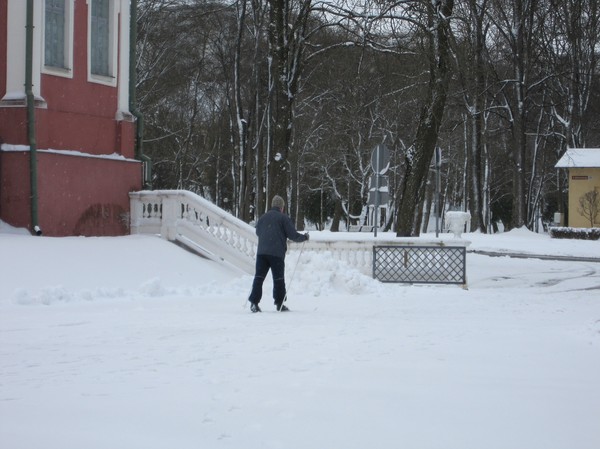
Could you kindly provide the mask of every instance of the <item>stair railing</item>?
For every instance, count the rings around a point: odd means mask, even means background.
[[[131,211],[130,230],[132,234],[158,234],[170,241],[175,242],[206,257],[215,261],[232,265],[247,273],[253,273],[257,243],[257,239],[253,227],[235,217],[198,195],[188,191],[178,190],[158,190],[156,191],[143,191],[130,193]]]
[[[181,190],[157,190],[130,193],[130,234],[157,234],[214,261],[234,267],[248,274],[253,274],[258,240],[253,227],[192,192]],[[302,244],[289,243],[290,252],[298,251],[302,245],[304,250],[326,255],[348,266],[386,282],[445,282],[466,284],[465,251],[461,251],[459,259],[454,255],[456,247],[465,249],[470,242],[460,240],[409,238],[381,235],[376,238],[364,233],[347,232],[343,236],[337,235],[335,239],[328,239],[326,233],[321,233]],[[375,256],[382,247],[388,253],[394,250],[394,256],[386,258],[383,267]],[[440,281],[439,272],[449,274]],[[412,277],[404,276],[408,271]]]

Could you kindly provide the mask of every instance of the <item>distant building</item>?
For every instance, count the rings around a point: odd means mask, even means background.
[[[56,236],[79,235],[120,235],[128,233],[129,191],[141,190],[143,183],[143,167],[141,151],[136,151],[136,121],[130,105],[130,15],[135,2],[130,0],[0,0],[0,218],[11,225],[32,230],[38,226],[45,235]]]
[[[568,226],[581,228],[600,227],[600,212],[592,227],[589,215],[581,211],[580,199],[590,192],[597,192],[596,197],[600,207],[600,149],[591,149],[575,148],[573,149],[568,149],[555,166],[557,168],[568,169],[569,182],[568,185]]]

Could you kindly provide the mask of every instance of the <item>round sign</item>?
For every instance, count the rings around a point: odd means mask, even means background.
[[[374,172],[383,175],[389,169],[390,161],[390,154],[388,148],[382,144],[378,144],[374,149],[371,156],[371,165]]]

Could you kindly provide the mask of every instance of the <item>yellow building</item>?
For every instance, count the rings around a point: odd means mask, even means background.
[[[576,148],[567,150],[555,167],[568,169],[568,226],[580,228],[600,227],[600,148],[591,149]]]

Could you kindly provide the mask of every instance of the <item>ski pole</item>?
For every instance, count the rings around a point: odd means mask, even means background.
[[[289,283],[286,289],[286,293],[283,301],[282,304],[287,300],[287,293],[292,284],[297,268],[299,264],[300,260],[306,241],[305,239],[302,244],[298,257],[297,261],[291,276],[290,279]]]

